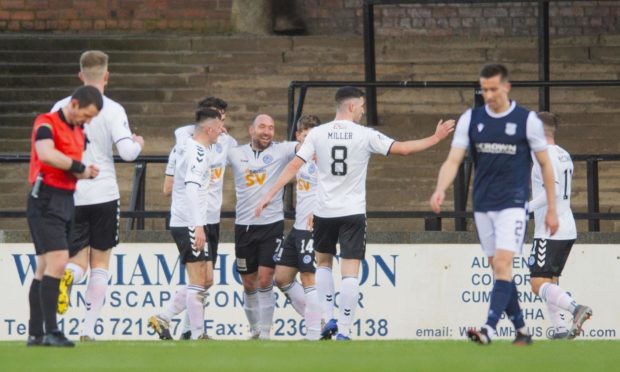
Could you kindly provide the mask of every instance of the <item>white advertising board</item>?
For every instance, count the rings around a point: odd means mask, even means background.
[[[352,330],[354,339],[463,339],[467,328],[484,324],[492,282],[491,271],[477,244],[370,244],[362,267],[360,300]],[[120,244],[113,252],[110,269],[110,283],[104,308],[96,329],[99,340],[151,340],[157,338],[147,326],[147,319],[169,303],[177,287],[185,284],[186,276],[179,263],[176,246],[171,243],[132,244]],[[620,304],[614,293],[620,285],[620,247],[615,245],[593,245],[575,244],[560,283],[576,300],[593,307],[594,317],[586,323],[582,337],[588,339],[616,339],[620,330],[620,319],[616,312]],[[34,250],[31,244],[1,244],[0,249],[0,286],[2,293],[0,308],[0,340],[22,340],[26,338],[29,313],[28,304],[28,290],[33,277],[35,261]],[[220,244],[220,254],[205,310],[205,326],[210,336],[219,339],[243,339],[248,337],[246,321],[242,306],[242,287],[234,266],[233,244]],[[551,330],[544,303],[529,290],[529,274],[526,256],[514,260],[514,277],[519,289],[526,322],[535,339],[546,338]],[[306,332],[303,322],[283,295],[276,290],[278,296],[272,335],[272,339],[301,339]],[[73,339],[78,338],[84,307],[85,283],[78,283],[71,292],[71,308],[59,320],[66,334]],[[513,337],[512,324],[506,319],[501,319],[497,334],[505,339]],[[181,334],[180,318],[171,324],[176,339]],[[340,279],[336,275],[336,287],[338,291]],[[334,273],[340,272],[336,264]]]

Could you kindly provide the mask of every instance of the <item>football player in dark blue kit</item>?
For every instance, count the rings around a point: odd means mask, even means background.
[[[445,190],[451,185],[469,149],[475,165],[473,200],[475,224],[483,252],[488,258],[494,273],[495,280],[491,294],[487,322],[479,329],[469,329],[468,336],[471,340],[480,344],[490,344],[498,322],[505,311],[517,331],[513,343],[517,345],[528,345],[533,341],[527,330],[519,304],[517,288],[512,278],[512,264],[514,256],[522,254],[522,250],[526,227],[528,210],[531,151],[541,165],[547,199],[549,203],[544,223],[552,236],[559,227],[556,209],[553,169],[547,153],[547,145],[544,135],[543,125],[536,113],[518,105],[507,97],[511,87],[506,67],[499,64],[486,64],[480,72],[480,83],[485,105],[465,112],[458,121],[450,152],[440,170],[436,189],[431,198],[430,203],[433,210],[438,213],[445,198]]]

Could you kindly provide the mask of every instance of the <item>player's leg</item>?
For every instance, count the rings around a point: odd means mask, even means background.
[[[87,218],[89,234],[88,245],[91,247],[89,260],[90,270],[88,284],[85,295],[86,308],[82,330],[82,334],[81,341],[92,341],[95,337],[95,325],[101,313],[105,300],[108,284],[108,273],[109,265],[112,249],[118,245],[119,239],[120,211],[120,205],[118,200],[114,200],[109,202],[86,206],[88,209]]]
[[[474,217],[476,229],[483,253],[488,259],[492,267],[495,253],[495,232],[493,222],[489,213],[483,212],[475,212]],[[495,333],[495,326],[485,325],[479,329],[472,328],[468,330],[468,338],[474,342],[485,345],[490,343]],[[494,298],[492,293],[488,314],[491,314],[491,304]],[[493,289],[495,291],[495,284]],[[497,301],[496,296],[495,299]]]
[[[304,289],[300,283],[295,279],[298,269],[296,268],[277,264],[275,269],[274,278],[274,282],[290,303],[293,308],[303,318],[306,305],[304,295]]]
[[[27,219],[37,255],[37,260],[40,266],[35,273],[35,280],[31,285],[29,296],[31,307],[31,321],[29,333],[28,345],[62,346],[67,347],[75,346],[58,328],[56,315],[60,282],[64,272],[64,268],[68,260],[68,249],[67,234],[70,230],[73,216],[73,200],[72,195],[66,194],[53,195],[49,191],[41,190],[37,199],[29,197],[27,208]],[[46,212],[51,208],[56,212],[52,215]],[[38,288],[38,292],[34,291]]]
[[[207,287],[212,285],[212,261],[203,261],[188,262],[186,266],[189,284],[187,288],[186,304],[187,312],[190,318],[191,338],[193,341],[204,337],[204,298],[206,294]],[[211,273],[210,279],[208,275],[209,270]]]
[[[273,290],[273,284],[275,268],[275,259],[278,253],[281,249],[284,241],[284,221],[279,221],[269,225],[260,226],[258,236],[259,240],[258,269],[258,289],[260,316],[260,339],[269,339],[272,325],[276,302]]]
[[[531,254],[528,260],[528,264],[530,271],[530,280],[532,292],[539,296],[541,286],[545,283],[557,283],[557,277],[554,277],[552,266],[553,267],[551,250],[548,246],[548,240],[542,239],[533,239]],[[551,302],[545,301],[549,318],[554,328],[554,332],[551,338],[557,339],[568,338],[569,332],[561,316],[561,309]]]
[[[104,304],[108,286],[109,274],[109,262],[112,251],[111,249],[104,250],[95,248],[90,248],[90,270],[87,288],[85,295],[86,308],[83,322],[80,341],[92,341],[96,338],[95,331],[95,325],[100,316]]]
[[[340,292],[339,305],[340,312],[338,320],[338,324],[339,332],[337,336],[337,340],[349,340],[351,334],[350,327],[353,323],[359,298],[359,272],[361,261],[365,258],[366,242],[366,215],[356,215],[352,216],[343,217],[343,222],[340,226],[339,235],[340,247],[342,284]]]
[[[88,268],[89,260],[89,250],[91,229],[90,220],[90,206],[76,206],[75,213],[72,223],[72,227],[69,236],[69,262],[67,263],[59,289],[59,295],[57,308],[59,314],[64,314],[69,307],[70,295],[73,284],[81,282]]]
[[[260,318],[258,292],[258,250],[255,242],[252,236],[253,230],[253,226],[235,225],[235,246],[236,268],[241,277],[244,290],[244,311],[249,325],[250,339],[258,339],[260,332]]]
[[[298,265],[300,273],[300,277],[304,292],[305,302],[304,317],[307,330],[306,339],[311,340],[318,340],[321,336],[321,307],[315,281],[314,244],[312,237],[312,232],[303,230],[296,234],[295,244],[298,254]]]
[[[510,208],[502,210],[498,213],[494,222],[495,226],[496,237],[495,244],[497,248],[493,266],[496,282],[500,281],[500,286],[508,282],[511,289],[508,302],[505,306],[504,310],[516,329],[516,337],[512,344],[519,345],[528,345],[532,343],[532,339],[526,327],[522,311],[519,304],[518,291],[512,277],[512,271],[513,259],[515,255],[522,255],[523,251],[523,244],[527,221],[527,214],[525,209],[521,208]],[[501,260],[503,256],[507,260]]]
[[[336,247],[339,231],[338,226],[335,222],[336,219],[322,218],[314,215],[314,224],[312,233],[314,244],[314,249],[317,265],[315,277],[316,281],[316,287],[322,314],[322,320],[324,324],[321,334],[321,339],[329,339],[337,333],[338,329],[337,321],[334,317],[334,307],[335,287],[332,273],[333,259],[336,253]]]
[[[162,340],[173,340],[169,329],[172,318],[186,309],[187,301],[187,296],[188,286],[183,286],[176,291],[172,301],[159,313],[148,318],[148,326],[154,330]],[[188,227],[170,227],[170,232],[176,244],[179,254],[180,263],[185,264],[192,255],[192,245]]]
[[[41,306],[40,289],[41,283],[45,270],[45,261],[40,253],[37,251],[37,265],[34,278],[29,289],[29,307],[30,313],[28,333],[29,335],[27,342],[27,346],[41,346],[43,338],[44,332],[43,316]]]
[[[207,228],[207,241],[210,257],[212,260],[212,265],[214,269],[217,262],[218,254],[219,240],[220,228],[220,224],[218,223],[216,224],[208,224],[206,228]],[[186,311],[183,318],[182,332],[180,338],[180,339],[185,340],[191,339],[191,332],[190,325],[189,316]],[[205,295],[205,297],[205,303],[207,300]]]
[[[297,313],[304,317],[305,306],[304,289],[295,279],[298,272],[298,254],[295,244],[297,231],[293,228],[286,238],[280,250],[276,251],[275,260],[276,264],[274,278],[274,282],[277,286],[287,298]]]
[[[566,338],[574,338],[580,333],[583,323],[591,317],[592,313],[592,309],[587,306],[578,304],[566,291],[559,286],[557,281],[549,280],[541,283],[532,281],[533,290],[548,304],[569,312],[573,315],[573,322]],[[562,272],[571,250],[574,240],[546,240],[547,258],[550,265],[549,270],[552,277],[558,278]],[[533,287],[536,283],[536,288]]]

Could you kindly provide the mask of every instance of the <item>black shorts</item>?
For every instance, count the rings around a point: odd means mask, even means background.
[[[61,250],[65,250],[69,248],[69,237],[72,226],[72,221],[75,207],[74,206],[73,191],[64,190],[51,187],[42,184],[39,190],[38,199],[29,194],[27,202],[27,220],[35,248],[36,255],[40,255],[52,251]]]
[[[70,257],[74,256],[83,249],[87,247],[103,251],[108,250],[118,245],[119,239],[120,209],[119,199],[113,201],[97,204],[76,206],[75,211],[74,222],[70,239]]]
[[[212,258],[213,264],[217,263],[220,229],[220,224],[218,223],[216,224],[210,224],[206,225],[207,233],[206,233],[209,252]]]
[[[314,245],[316,251],[322,253],[336,255],[336,244],[340,242],[340,257],[347,259],[357,259],[362,260],[365,258],[366,240],[366,214],[357,214],[348,216],[329,218],[314,217],[314,227],[313,231]]]
[[[565,265],[575,240],[566,240],[534,239],[531,254],[528,260],[528,264],[530,269],[530,277],[536,277],[551,278],[560,276]]]
[[[283,242],[284,221],[279,221],[274,223],[265,225],[235,225],[235,250],[237,271],[241,274],[250,274],[256,272],[259,266],[275,268],[275,256],[276,252],[281,246]]]
[[[195,237],[195,228],[183,227],[170,227],[171,234],[178,248],[180,260],[182,264],[206,261],[212,261],[212,256],[209,251],[209,245],[206,243],[203,251],[197,251],[193,249]],[[206,226],[202,226],[206,237],[207,235],[207,230]]]
[[[312,232],[305,230],[298,230],[293,228],[286,238],[283,245],[276,253],[276,257],[275,261],[277,265],[287,266],[299,269],[299,272],[306,273],[306,272],[313,273],[315,272],[314,258],[314,250],[313,245]]]

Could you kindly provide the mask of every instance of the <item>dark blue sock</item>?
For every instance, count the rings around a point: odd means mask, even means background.
[[[522,311],[521,310],[518,299],[518,293],[517,288],[513,280],[511,283],[512,289],[511,297],[506,307],[505,311],[508,317],[513,324],[516,331],[526,326],[525,324]]]
[[[496,329],[497,324],[508,304],[511,298],[512,292],[512,286],[511,282],[503,280],[496,280],[493,287],[490,298],[489,310],[486,325],[490,326],[491,328]]]

